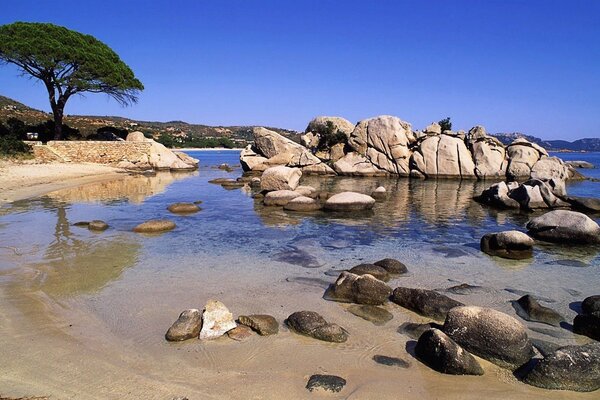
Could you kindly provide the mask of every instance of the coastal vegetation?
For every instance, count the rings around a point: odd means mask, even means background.
[[[32,77],[42,81],[48,93],[54,124],[54,139],[59,140],[64,138],[62,129],[65,105],[73,95],[88,93],[104,93],[117,101],[124,106],[137,102],[137,95],[144,87],[131,70],[112,49],[92,36],[87,35],[48,23],[35,23],[18,22],[0,27],[0,61],[16,65],[23,75]]]

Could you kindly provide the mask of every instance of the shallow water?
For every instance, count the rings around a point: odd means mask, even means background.
[[[162,175],[154,177],[135,177],[60,191],[32,200],[13,203],[0,209],[0,309],[4,318],[0,334],[0,352],[9,361],[0,367],[0,389],[15,395],[51,395],[55,398],[169,398],[178,394],[193,398],[308,398],[303,385],[312,373],[335,373],[349,380],[342,398],[397,398],[399,392],[406,398],[466,397],[515,398],[594,398],[594,395],[543,391],[517,382],[510,374],[484,362],[486,377],[450,377],[435,373],[419,363],[406,351],[411,339],[396,332],[401,323],[426,320],[391,303],[386,306],[395,319],[378,327],[347,312],[348,305],[322,300],[323,288],[335,279],[338,270],[388,257],[400,259],[409,267],[409,275],[391,281],[391,285],[442,289],[464,283],[483,287],[467,294],[448,293],[462,303],[489,306],[516,316],[510,302],[527,292],[538,296],[572,322],[578,301],[599,291],[600,247],[577,248],[552,245],[538,245],[533,260],[517,261],[492,258],[478,251],[479,240],[486,232],[523,228],[531,214],[493,210],[474,202],[471,198],[490,184],[475,181],[329,178],[306,177],[302,182],[329,191],[353,190],[368,193],[380,184],[386,187],[390,196],[371,212],[349,216],[319,212],[307,215],[264,206],[245,189],[228,191],[207,181],[219,177],[239,177],[240,169],[227,173],[214,167],[221,163],[238,164],[236,151],[189,152],[202,160],[200,172]],[[343,344],[328,344],[297,336],[284,329],[277,336],[238,343],[225,338],[211,342],[165,343],[163,334],[183,308],[201,308],[210,297],[222,300],[235,315],[267,312],[282,321],[290,314],[303,308],[317,311],[350,331],[350,340]],[[566,344],[588,341],[566,329],[523,321],[535,338]],[[130,230],[147,219],[167,217],[178,223],[174,231],[161,235],[137,235]],[[201,212],[187,216],[170,215],[165,207],[172,202],[203,200]],[[72,223],[93,219],[107,220],[111,229],[95,234]],[[412,364],[406,370],[373,362],[375,355],[398,357]]]

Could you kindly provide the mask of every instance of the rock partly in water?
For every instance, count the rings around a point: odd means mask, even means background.
[[[370,275],[358,275],[344,271],[339,276],[335,283],[331,285],[326,291],[324,295],[324,299],[345,302],[349,302],[361,304],[376,305],[384,304],[388,299],[392,291],[390,287],[383,282]]]
[[[165,336],[167,341],[181,341],[198,337],[202,326],[202,319],[200,311],[196,309],[187,309],[180,314],[178,318],[168,330]]]
[[[563,210],[556,210],[545,213],[541,216],[533,218],[527,224],[528,233],[538,239],[553,242],[557,242],[567,244],[583,244],[600,243],[600,227],[595,221],[583,214],[578,212]]]
[[[176,224],[169,220],[149,220],[135,227],[132,231],[139,233],[158,233],[172,230],[176,228]]]
[[[279,325],[276,319],[270,315],[252,314],[254,315],[243,316],[238,317],[239,323],[247,326],[251,328],[261,335],[261,336],[265,336],[277,334],[279,331]]]
[[[391,278],[390,275],[385,268],[374,264],[360,264],[353,267],[348,272],[358,275],[363,275],[368,274],[384,282],[388,282]]]
[[[282,166],[277,166],[266,169],[261,177],[260,188],[265,191],[292,190],[291,191],[296,189],[299,185],[299,181],[302,175],[302,171],[297,168],[293,168]]]
[[[418,340],[421,335],[425,332],[433,328],[441,330],[443,326],[434,322],[426,323],[416,323],[406,322],[399,326],[398,333],[405,335],[413,339]]]
[[[559,348],[552,354],[548,355],[538,362],[530,372],[525,376],[524,381],[531,385],[547,389],[562,390],[569,390],[583,392],[590,392],[600,389],[600,343],[591,343],[583,346],[567,346]]]
[[[212,339],[220,337],[237,326],[233,318],[232,314],[222,302],[215,300],[209,300],[206,304],[202,318],[203,322],[202,328],[198,337],[202,340]]]
[[[383,268],[391,275],[399,275],[407,273],[408,271],[407,267],[401,262],[395,259],[390,258],[386,258],[378,261],[374,263],[374,264]]]
[[[299,193],[291,190],[278,190],[272,191],[267,193],[264,197],[263,202],[265,206],[284,206],[288,204],[288,203],[296,198],[301,197]]]
[[[317,391],[326,391],[334,393],[340,392],[346,384],[346,380],[338,376],[332,375],[323,375],[317,374],[311,376],[308,381],[306,387],[310,392]]]
[[[379,186],[371,193],[371,197],[373,198],[377,201],[381,201],[386,199],[387,197],[387,192],[384,186]]]
[[[350,313],[373,323],[374,325],[381,326],[393,319],[393,314],[383,308],[377,306],[367,305],[352,305],[347,309]]]
[[[172,204],[167,207],[168,211],[179,214],[188,214],[195,213],[199,211],[200,211],[200,207],[197,205],[193,203],[179,202],[181,203],[176,203]]]
[[[600,213],[600,199],[591,197],[583,197],[569,196],[564,199],[571,205],[571,207],[574,209],[590,213]]]
[[[574,161],[565,161],[565,164],[571,166],[575,168],[584,169],[593,169],[595,168],[594,164],[590,163],[591,162],[576,160],[572,160]]]
[[[444,320],[449,310],[456,307],[465,305],[464,304],[432,290],[414,288],[398,287],[393,292],[391,298],[392,302],[417,313],[424,316],[439,320]]]
[[[514,231],[508,231],[496,233],[492,233],[484,235],[481,240],[480,245],[481,250],[487,254],[509,259],[525,259],[533,257],[533,250],[534,240],[525,233],[512,230]]]
[[[513,317],[492,309],[474,306],[464,306],[451,309],[447,314],[443,329],[446,334],[466,350],[501,367],[514,370],[520,367],[530,360],[534,352],[525,327]]]
[[[256,334],[249,326],[243,325],[238,325],[237,327],[232,329],[227,332],[228,337],[236,341],[243,342],[249,339]]]
[[[382,365],[395,367],[402,368],[409,368],[411,364],[407,361],[401,358],[397,357],[393,357],[382,355],[374,355],[372,359],[377,363]]]
[[[328,198],[325,203],[324,208],[331,211],[359,211],[372,209],[375,204],[375,199],[367,195],[353,192],[343,192],[334,195]]]
[[[88,229],[92,231],[104,231],[108,229],[109,225],[105,222],[101,220],[91,220],[87,225]]]
[[[542,306],[532,295],[525,295],[513,302],[513,306],[520,317],[528,321],[544,323],[555,326],[560,326],[560,322],[565,319],[556,311],[548,307]]]
[[[455,375],[483,375],[484,371],[476,359],[440,330],[436,329],[430,329],[422,334],[419,339],[415,348],[416,357],[427,366],[441,373]]]
[[[291,200],[286,204],[284,205],[284,209],[289,211],[306,212],[318,211],[318,210],[322,209],[322,205],[316,200],[309,197],[303,196],[298,196]]]
[[[520,203],[508,196],[509,192],[519,184],[510,183],[500,182],[490,186],[489,188],[484,190],[480,195],[473,198],[480,203],[503,209],[516,209],[520,208]]]
[[[287,325],[297,333],[311,337],[320,340],[331,342],[341,343],[347,341],[348,336],[345,330],[337,324],[329,323],[318,313],[311,311],[299,311],[290,315],[286,321]]]

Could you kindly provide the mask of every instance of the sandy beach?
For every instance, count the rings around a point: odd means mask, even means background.
[[[100,181],[115,179],[125,175],[126,171],[121,169],[105,165],[85,163],[74,163],[24,164],[5,161],[0,161],[0,203],[6,203],[29,198],[53,191]]]

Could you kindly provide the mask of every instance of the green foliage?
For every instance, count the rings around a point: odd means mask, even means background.
[[[170,134],[164,133],[157,139],[157,141],[169,148],[217,148],[221,147],[230,149],[231,148],[235,148],[235,143],[230,139],[225,137],[215,138],[192,137],[188,136],[182,137],[176,137]]]
[[[28,125],[16,118],[12,117],[7,120],[5,129],[7,129],[9,134],[20,140],[27,140],[27,133],[38,133],[38,141],[46,142],[53,139],[55,131],[54,121],[48,119],[46,122],[33,125]],[[62,126],[62,130],[66,138],[72,140],[76,140],[81,138],[79,131],[64,124]]]
[[[452,122],[450,121],[450,117],[448,117],[446,118],[441,120],[437,123],[441,126],[441,131],[443,132],[447,130],[451,130],[452,128]]]
[[[127,129],[110,126],[105,126],[97,129],[96,133],[87,136],[86,139],[89,140],[112,140],[116,137],[118,138],[125,139],[129,133]]]
[[[17,22],[12,24],[0,26],[0,62],[11,63],[19,67],[24,75],[29,75],[42,81],[48,92],[52,109],[57,126],[61,127],[65,103],[72,95],[84,93],[105,93],[123,105],[137,102],[137,94],[144,88],[141,82],[135,77],[133,72],[119,57],[113,50],[103,43],[91,36],[48,23],[35,23]],[[54,133],[60,137],[60,128]]]
[[[16,135],[9,130],[11,129],[0,122],[0,156],[10,156],[10,157],[26,155],[31,153],[31,148],[25,143]]]
[[[326,126],[318,130],[317,134],[318,133],[320,137],[319,142],[317,146],[317,150],[325,150],[329,149],[335,145],[341,143],[345,143],[347,137],[342,131],[336,130],[334,125],[332,121],[327,121]]]

